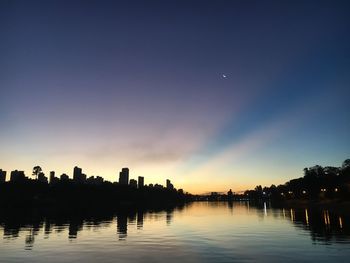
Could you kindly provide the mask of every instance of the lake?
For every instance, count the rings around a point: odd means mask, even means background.
[[[76,215],[43,216],[36,214],[17,216],[7,216],[5,212],[0,218],[0,262],[148,262],[300,262],[346,262],[350,255],[350,215],[335,214],[325,210],[309,209],[271,208],[268,203],[253,205],[248,202],[195,202],[183,206],[165,210],[150,211],[140,210],[120,211],[116,213],[103,213]]]

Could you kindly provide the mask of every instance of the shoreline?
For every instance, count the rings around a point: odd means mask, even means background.
[[[273,207],[278,207],[299,208],[310,208],[320,210],[328,210],[332,212],[345,213],[350,214],[350,201],[348,200],[330,199],[326,199],[322,200],[293,200],[277,201],[277,202],[272,200],[271,203]]]

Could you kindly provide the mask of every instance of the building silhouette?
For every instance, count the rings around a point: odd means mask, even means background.
[[[78,168],[80,167],[75,166],[73,170],[73,181],[77,183],[84,183],[86,180],[86,174],[83,174],[82,172],[82,168]]]
[[[130,181],[129,185],[135,188],[137,188],[137,181],[134,179],[130,179]]]
[[[0,171],[0,183],[4,183],[6,180],[6,171],[3,171],[1,168]]]
[[[170,180],[168,178],[166,181],[166,188],[170,190],[174,189],[174,187]]]
[[[76,181],[77,181],[81,178],[82,174],[82,168],[80,168],[76,166],[73,168],[73,180]]]
[[[40,182],[44,183],[48,183],[48,179],[43,172],[40,172],[38,175],[37,181],[38,180]]]
[[[50,184],[54,184],[59,182],[59,178],[57,177],[55,177],[55,172],[54,171],[50,171],[50,178],[49,176],[50,180]]]
[[[86,174],[82,173],[81,178],[81,182],[86,182],[87,176]]]
[[[122,170],[119,174],[119,184],[122,185],[128,185],[129,183],[129,169],[127,168],[122,168]]]
[[[25,171],[21,171],[16,170],[12,171],[11,172],[10,177],[10,181],[13,182],[23,182],[26,178],[24,172]]]
[[[93,177],[95,176],[89,176],[91,177],[87,178],[86,182],[89,184],[99,185],[103,183],[104,181],[105,180],[101,177],[99,176]]]
[[[50,184],[52,184],[54,180],[55,176],[55,172],[54,171],[50,171],[50,178],[49,176],[50,180]]]
[[[138,188],[143,188],[144,186],[144,177],[140,176],[138,178]]]
[[[161,185],[156,183],[153,187],[159,189],[165,188],[162,186],[164,185]]]

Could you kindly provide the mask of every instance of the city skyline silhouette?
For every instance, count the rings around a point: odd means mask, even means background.
[[[348,262],[350,253],[350,87],[350,1],[342,0],[21,0],[0,0],[0,262],[31,263],[100,262],[151,263],[304,262]]]
[[[123,1],[42,1],[38,0],[20,1],[1,1],[0,16],[3,20],[0,69],[0,146],[1,169],[9,171],[15,167],[29,174],[34,163],[48,171],[55,170],[57,174],[67,173],[77,164],[85,169],[87,174],[99,175],[110,181],[114,180],[116,167],[129,166],[137,174],[161,183],[168,178],[194,194],[213,190],[226,191],[227,184],[237,187],[236,192],[254,188],[256,184],[267,185],[271,183],[280,184],[293,178],[300,173],[300,167],[318,164],[324,166],[331,163],[337,166],[349,156],[350,143],[348,137],[350,131],[348,103],[349,36],[349,4],[343,1],[298,2],[258,1],[164,1],[151,0],[146,3]]]

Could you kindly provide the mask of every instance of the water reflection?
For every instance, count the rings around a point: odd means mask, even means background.
[[[297,229],[309,232],[313,242],[318,243],[322,243],[327,245],[333,243],[350,243],[350,215],[345,213],[339,214],[342,212],[334,212],[316,207],[310,208],[272,208],[270,203],[264,203],[262,204],[255,204],[255,207],[258,208],[257,212],[259,216],[267,216],[271,211],[270,216],[290,221]]]
[[[119,214],[117,217],[117,233],[119,237],[119,240],[125,240],[125,239],[127,236],[127,224],[128,220],[127,215],[123,214]]]
[[[306,225],[309,226],[309,222],[308,211],[309,210],[305,209],[305,215]]]
[[[293,217],[292,221],[294,221],[296,227],[310,232],[311,237],[314,242],[322,242],[325,244],[330,244],[333,242],[350,242],[350,228],[349,230],[350,219],[347,215],[347,217],[339,215],[336,213],[331,213],[330,211],[326,210],[321,211],[316,209],[304,209],[304,211],[298,210],[293,210]]]
[[[3,240],[15,240],[25,235],[25,249],[29,250],[33,248],[36,236],[42,231],[44,235],[44,239],[48,239],[53,235],[64,232],[68,233],[67,238],[71,240],[77,239],[83,230],[103,228],[109,227],[112,224],[116,224],[116,232],[118,240],[126,240],[128,233],[128,226],[136,225],[138,230],[143,230],[145,216],[149,220],[155,219],[156,220],[163,219],[167,225],[171,225],[174,211],[182,211],[184,206],[179,206],[171,208],[151,210],[137,209],[117,211],[94,212],[90,214],[74,212],[74,215],[70,214],[65,214],[61,215],[55,214],[47,214],[36,211],[35,213],[15,213],[12,211],[9,213],[0,214],[0,234],[3,230]]]
[[[25,249],[30,250],[34,247],[37,235],[42,233],[45,240],[49,238],[65,231],[68,239],[72,241],[78,239],[81,232],[85,230],[96,230],[100,228],[114,227],[117,240],[124,241],[128,238],[128,229],[144,230],[144,225],[152,221],[163,222],[165,226],[171,226],[175,217],[179,214],[186,215],[192,206],[194,210],[197,210],[202,206],[212,209],[209,211],[215,214],[216,210],[221,212],[226,211],[225,220],[234,220],[238,216],[248,217],[257,216],[263,220],[271,218],[285,222],[289,222],[299,231],[303,231],[310,234],[312,242],[320,244],[345,243],[350,243],[350,219],[349,215],[335,213],[328,210],[324,210],[305,208],[301,209],[287,208],[272,208],[270,203],[254,204],[247,202],[208,202],[210,203],[194,204],[188,204],[186,210],[184,206],[165,209],[166,210],[147,211],[143,209],[127,210],[115,212],[103,212],[88,214],[84,214],[74,213],[74,216],[70,215],[50,215],[38,213],[32,214],[4,214],[0,215],[0,233],[3,232],[3,239],[9,241],[16,240],[23,237],[25,245]]]

